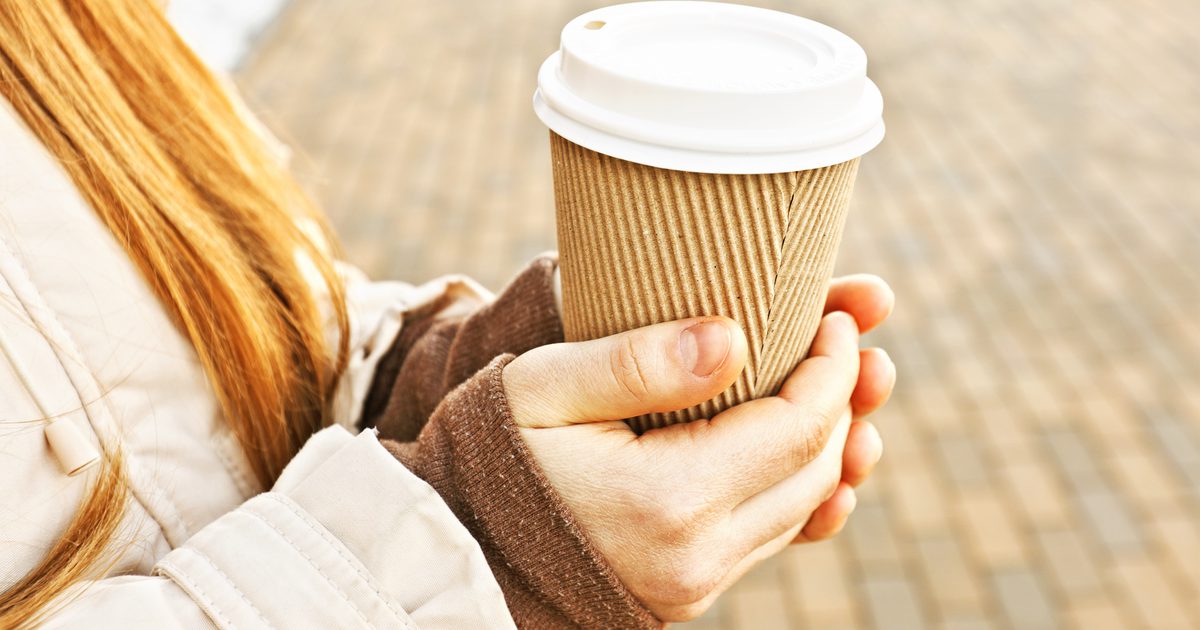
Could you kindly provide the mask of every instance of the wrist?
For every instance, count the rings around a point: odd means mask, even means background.
[[[537,627],[649,628],[661,625],[622,584],[606,561],[588,539],[535,460],[511,416],[503,386],[502,371],[513,355],[498,358],[442,400],[415,447],[391,444],[387,448],[438,491],[454,513],[478,540],[519,625]]]

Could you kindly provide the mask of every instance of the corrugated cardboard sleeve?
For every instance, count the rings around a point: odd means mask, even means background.
[[[747,367],[734,385],[712,400],[684,410],[630,419],[631,425],[640,432],[656,427],[712,416],[740,402],[777,393],[784,379],[807,353],[820,320],[859,159],[819,169],[780,174],[726,175],[673,171],[628,162],[578,146],[550,132],[562,286],[564,332],[568,341],[593,339],[654,323],[695,316],[720,314],[742,324],[750,345]]]

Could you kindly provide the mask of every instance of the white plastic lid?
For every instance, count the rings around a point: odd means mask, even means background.
[[[549,128],[570,141],[606,155],[661,168],[710,173],[768,173],[804,170],[840,163],[866,153],[883,139],[882,95],[866,75],[867,58],[862,48],[848,36],[821,23],[785,13],[740,5],[690,1],[661,1],[615,5],[586,13],[569,22],[562,32],[560,48],[540,68],[533,109]]]

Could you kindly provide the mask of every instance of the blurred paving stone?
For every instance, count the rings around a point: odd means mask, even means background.
[[[1086,423],[1104,427],[1102,431],[1091,431],[1098,450],[1102,451],[1106,457],[1125,452],[1131,442],[1139,442],[1148,443],[1152,442],[1144,423],[1137,416],[1134,406],[1126,396],[1110,394],[1104,395],[1090,396],[1088,401],[1080,404],[1080,413],[1077,417],[1083,419]],[[1103,389],[1104,385],[1097,385],[1097,389]],[[1165,465],[1167,459],[1162,457]]]
[[[1126,440],[1120,449],[1107,460],[1108,467],[1121,489],[1121,494],[1128,498],[1145,512],[1149,512],[1168,507],[1179,500],[1182,473],[1173,467],[1169,458],[1164,458],[1157,448],[1149,447],[1144,439]]]
[[[700,617],[688,623],[689,630],[719,630],[727,625],[722,614],[724,610],[718,606],[710,609]]]
[[[904,466],[893,470],[888,475],[872,481],[885,489],[885,502],[890,505],[897,521],[910,531],[921,534],[947,530],[950,526],[949,511],[951,507],[949,490],[942,487],[943,481],[940,474],[933,470],[929,456],[916,456]],[[890,451],[882,460],[889,461]],[[889,431],[883,430],[885,441]]]
[[[886,442],[885,455],[844,535],[832,544],[793,549],[735,586],[695,628],[758,629],[757,607],[796,628],[1011,627],[1007,603],[1029,597],[1058,614],[1061,626],[1082,629],[1157,627],[1183,614],[1200,615],[1200,329],[1195,314],[1200,311],[1200,71],[1195,53],[1200,4],[1190,0],[1068,2],[1061,0],[860,1],[754,0],[828,23],[855,37],[869,53],[871,74],[885,95],[888,139],[863,161],[838,265],[838,271],[884,274],[898,295],[891,321],[865,341],[887,348],[900,369],[893,404],[873,418]],[[416,281],[462,271],[497,289],[531,257],[555,245],[547,134],[529,108],[538,68],[569,18],[612,0],[292,0],[236,76],[249,102],[297,148],[296,168],[324,205],[343,240],[346,257],[374,276]],[[944,616],[951,602],[971,601],[949,583],[976,585],[980,607]]]
[[[787,630],[793,626],[788,618],[785,597],[779,585],[775,584],[749,585],[738,589],[727,596],[724,603],[726,607],[725,613],[736,627],[759,628],[766,630]]]
[[[1123,503],[1121,497],[1106,488],[1083,490],[1075,496],[1082,516],[1094,535],[1111,551],[1118,554],[1137,553],[1143,551],[1143,542],[1137,522]]]
[[[830,627],[836,625],[851,627],[857,626],[856,596],[851,590],[851,583],[847,575],[847,564],[843,541],[813,544],[790,549],[782,554],[783,561],[784,583],[790,587],[786,596],[794,611],[794,615],[803,627]]]
[[[1128,630],[1134,627],[1128,613],[1122,609],[1118,602],[1106,597],[1094,597],[1086,599],[1072,601],[1065,607],[1065,615],[1072,630]]]
[[[1057,616],[1051,599],[1037,575],[1027,570],[1002,570],[993,575],[998,600],[1010,622],[1012,628],[1019,630],[1052,630],[1059,627]]]
[[[1182,422],[1171,414],[1160,412],[1152,415],[1148,420],[1149,427],[1158,439],[1162,448],[1181,473],[1186,476],[1194,487],[1200,487],[1200,438]]]
[[[1026,543],[1021,535],[1015,519],[1014,509],[992,493],[976,493],[959,499],[956,503],[957,510],[962,526],[966,530],[970,548],[978,562],[987,567],[1001,567],[1006,568],[1020,566],[1027,562]]]
[[[900,549],[897,542],[897,534],[894,530],[885,508],[882,504],[862,502],[855,509],[855,517],[852,522],[848,523],[843,533],[852,541],[855,555],[861,571],[868,575],[874,571],[898,568],[902,562]]]
[[[944,433],[937,437],[937,444],[945,469],[952,473],[948,476],[961,492],[968,492],[980,486],[987,484],[990,478],[987,458],[978,443],[978,437],[959,433],[948,434]]]
[[[866,602],[874,628],[893,630],[923,630],[928,627],[928,622],[912,584],[903,578],[868,577],[863,580],[862,585]]]
[[[986,617],[975,615],[962,615],[948,618],[936,626],[941,630],[992,630],[998,627],[995,623]]]
[[[1087,547],[1079,535],[1072,531],[1062,530],[1042,530],[1037,533],[1042,552],[1047,559],[1051,570],[1050,574],[1059,588],[1072,598],[1098,593],[1102,588],[1094,552]]]
[[[1052,429],[1045,434],[1045,441],[1052,451],[1061,470],[1076,492],[1095,487],[1103,483],[1099,469],[1096,464],[1097,456],[1080,438],[1076,432],[1070,430]]]
[[[1069,519],[1067,497],[1062,488],[1061,482],[1053,475],[1047,462],[1023,453],[1020,460],[1015,457],[1001,465],[1000,473],[1006,484],[1011,497],[1015,497],[1014,503],[1022,509],[1025,516],[1029,522],[1039,527],[1059,525],[1065,524]]]
[[[949,618],[959,613],[982,610],[984,606],[984,597],[968,558],[955,539],[947,536],[937,538],[917,539],[916,544],[925,578],[925,585],[943,618]]]
[[[973,406],[969,408],[972,430],[984,435],[1002,460],[1027,458],[1041,448],[1041,434],[1023,422],[1015,421],[1013,412],[1007,405],[1003,397],[997,394],[990,394],[986,396],[976,396]]]
[[[1191,593],[1193,601],[1200,604],[1200,544],[1200,510],[1192,509],[1188,506],[1178,506],[1173,508],[1159,510],[1150,517],[1151,527],[1156,539],[1156,552],[1162,557],[1169,559],[1169,563],[1177,569],[1185,581],[1184,591]]]
[[[926,457],[925,449],[926,441],[919,432],[910,427],[896,423],[903,420],[908,416],[897,407],[886,406],[871,419],[881,433],[889,436],[887,443],[887,455],[882,461],[889,462],[893,457],[909,459],[922,458]]]
[[[1196,627],[1197,618],[1190,609],[1195,602],[1182,599],[1177,585],[1173,584],[1164,573],[1161,566],[1154,563],[1150,558],[1138,557],[1119,561],[1115,568],[1117,579],[1123,584],[1130,595],[1144,627],[1178,630],[1187,630]]]

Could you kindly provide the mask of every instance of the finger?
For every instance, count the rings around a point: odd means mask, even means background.
[[[855,421],[851,424],[843,456],[841,480],[852,487],[858,487],[871,473],[881,458],[883,451],[883,445],[882,440],[875,426],[868,421]]]
[[[852,315],[858,323],[861,332],[865,333],[879,325],[891,314],[895,304],[895,294],[887,283],[877,276],[866,274],[856,274],[833,279],[830,284],[824,312],[843,311]]]
[[[866,417],[883,406],[890,397],[896,383],[896,367],[885,351],[879,348],[868,348],[860,351],[860,365],[857,382],[851,398],[851,403],[856,418]]]
[[[824,316],[810,349],[809,355],[784,382],[777,397],[796,405],[805,406],[835,418],[844,406],[857,383],[860,366],[858,349],[859,333],[856,321],[845,312],[835,312]]]
[[[780,482],[750,497],[737,506],[731,513],[732,530],[740,533],[749,549],[754,548],[776,537],[796,524],[807,522],[819,506],[830,499],[839,487],[843,467],[842,458],[851,423],[848,407],[838,423],[825,449],[810,463]]]
[[[591,341],[547,345],[526,352],[508,364],[503,371],[504,389],[514,420],[521,427],[545,427],[587,422],[619,420],[647,413],[672,411],[708,400],[727,388],[742,370],[748,352],[745,337],[738,323],[723,317],[702,317],[658,324]]]
[[[848,407],[847,403],[857,380],[859,358],[857,329],[854,320],[845,313],[837,312],[825,316],[814,340],[811,353],[784,383],[779,395],[747,402],[722,412],[708,423],[686,428],[697,448],[700,461],[712,462],[708,469],[717,472],[712,481],[728,486],[736,494],[730,497],[737,503],[775,484],[799,470],[822,452],[836,424]]]
[[[829,539],[841,532],[857,504],[857,497],[854,489],[847,484],[841,483],[832,497],[818,507],[796,537],[792,540],[793,544],[813,542]]]

